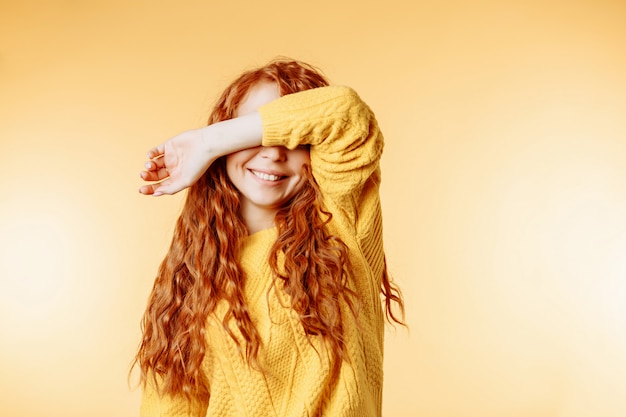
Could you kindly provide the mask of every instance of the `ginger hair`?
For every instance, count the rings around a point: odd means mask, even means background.
[[[223,157],[216,161],[196,183],[189,188],[185,204],[177,221],[171,245],[159,268],[141,325],[143,336],[134,363],[139,365],[143,384],[151,374],[161,394],[193,396],[208,399],[209,389],[200,366],[208,346],[205,336],[206,321],[223,299],[228,306],[221,323],[250,365],[262,371],[257,359],[260,346],[260,337],[248,313],[243,293],[245,278],[237,261],[237,256],[242,240],[248,233],[244,222],[239,213],[239,193],[228,178]],[[339,239],[329,235],[324,226],[331,220],[331,214],[323,210],[320,191],[311,174],[310,167],[304,166],[306,182],[299,191],[277,214],[275,220],[278,236],[268,261],[276,282],[281,281],[291,307],[299,316],[304,330],[309,337],[315,335],[322,337],[334,358],[334,372],[346,357],[340,318],[340,305],[342,300],[356,317],[359,301],[358,295],[346,286],[346,271],[349,263],[347,246]],[[243,73],[220,96],[208,120],[209,125],[234,117],[238,106],[246,97],[251,88],[260,82],[274,82],[278,84],[281,96],[328,85],[328,81],[316,68],[298,61],[276,60],[263,67]],[[390,281],[385,270],[382,279],[381,292],[385,299],[387,319],[403,323],[392,311],[391,302],[397,303],[403,313],[403,302],[399,291]],[[284,262],[279,263],[279,253],[284,254]]]

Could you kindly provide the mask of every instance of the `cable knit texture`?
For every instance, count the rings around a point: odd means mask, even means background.
[[[343,330],[349,360],[343,362],[338,376],[331,378],[332,362],[320,340],[313,336],[307,338],[296,315],[289,307],[280,284],[272,285],[273,279],[268,263],[269,251],[277,236],[275,227],[247,236],[239,258],[246,277],[245,294],[251,316],[263,342],[258,357],[264,373],[249,367],[221,325],[222,308],[207,319],[207,350],[202,367],[210,386],[210,399],[208,404],[168,396],[160,397],[149,380],[143,395],[141,416],[196,417],[326,416],[357,417],[380,416],[382,395],[383,319],[380,290],[384,259],[382,240],[382,223],[379,196],[380,173],[379,162],[383,146],[383,138],[372,112],[353,90],[347,87],[333,86],[310,90],[285,96],[260,108],[263,124],[263,145],[293,148],[306,144],[311,145],[311,163],[313,174],[323,193],[325,208],[334,215],[328,231],[340,237],[349,248],[351,267],[348,285],[360,294],[361,300],[358,324],[346,305],[342,310]]]

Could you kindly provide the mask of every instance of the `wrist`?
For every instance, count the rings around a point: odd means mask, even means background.
[[[214,125],[210,125],[199,129],[200,133],[201,146],[200,147],[202,153],[206,155],[208,160],[212,161],[216,159],[222,155],[217,155],[218,149],[216,149],[216,141],[214,137],[215,136],[213,130]]]

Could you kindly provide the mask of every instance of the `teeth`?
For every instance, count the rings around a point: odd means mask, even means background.
[[[280,179],[281,177],[275,175],[263,173],[262,172],[252,171],[254,175],[256,175],[258,178],[269,181],[276,181]]]

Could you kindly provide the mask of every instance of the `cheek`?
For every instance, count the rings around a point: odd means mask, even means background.
[[[307,181],[303,172],[303,165],[310,165],[310,154],[308,148],[306,149],[297,149],[293,152],[298,152],[294,156],[293,161],[293,165],[294,169],[300,174],[298,183],[295,190],[300,191]]]
[[[243,165],[254,156],[254,149],[248,149],[229,154],[225,157],[225,161],[226,169],[228,175],[232,181],[232,176],[235,175],[238,170],[242,169]]]
[[[310,154],[308,148],[297,148],[293,150],[292,149],[290,157],[290,161],[292,161],[294,167],[298,167],[299,168],[306,164],[310,164]]]
[[[232,157],[234,156],[232,155],[228,155],[225,159],[225,163],[226,173],[231,182],[233,181],[233,176],[235,171],[236,163],[236,159]]]

